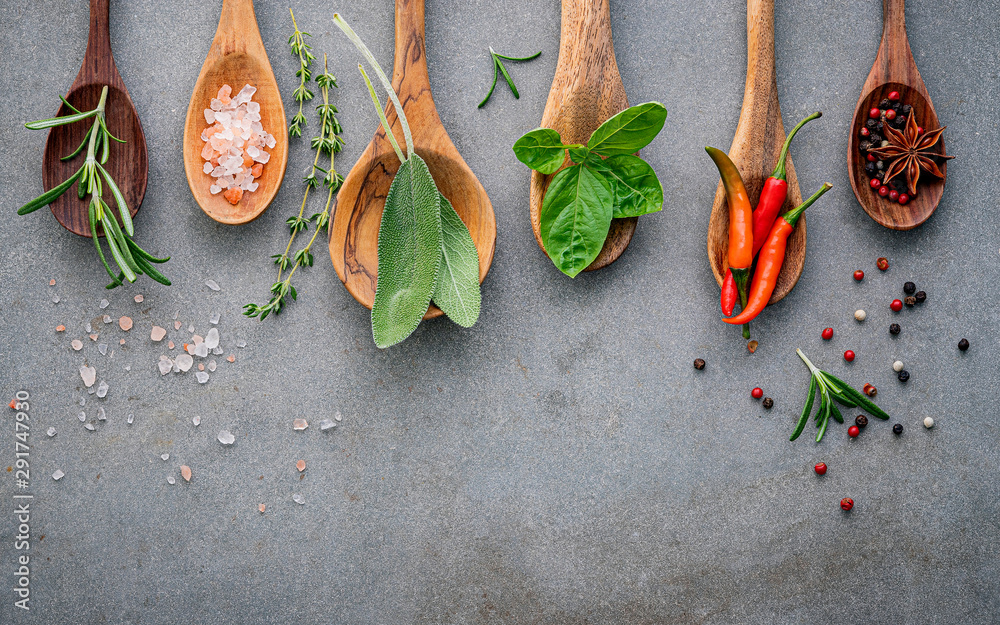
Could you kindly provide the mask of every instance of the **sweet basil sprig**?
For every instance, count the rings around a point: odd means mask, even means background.
[[[792,442],[802,433],[812,411],[817,389],[820,394],[820,406],[815,416],[818,430],[815,442],[820,442],[824,436],[831,416],[839,423],[843,423],[844,419],[835,403],[839,403],[847,407],[857,407],[880,419],[889,420],[889,416],[863,394],[830,373],[817,369],[801,350],[797,348],[796,353],[810,369],[811,377],[808,395],[801,416],[790,438]]]
[[[359,70],[365,81],[384,130],[401,164],[390,186],[381,219],[378,238],[378,279],[371,315],[374,342],[380,348],[386,348],[404,340],[417,328],[432,300],[452,321],[469,328],[478,318],[481,302],[478,253],[467,228],[450,203],[440,192],[424,160],[415,153],[411,131],[402,106],[388,78],[366,46],[340,15],[334,14],[334,21],[356,46],[375,72],[393,104],[403,130],[406,153],[398,144],[370,80],[360,64]]]
[[[660,211],[663,203],[663,188],[650,165],[633,154],[653,141],[663,127],[667,114],[665,107],[657,102],[648,102],[627,109],[607,120],[592,134],[586,145],[565,144],[556,130],[541,128],[529,132],[515,142],[513,149],[518,159],[530,168],[547,175],[555,174],[544,196],[540,217],[540,230],[543,246],[556,267],[573,278],[594,261],[602,248],[609,231],[612,218],[634,217]],[[567,153],[572,165],[563,168]]]
[[[523,62],[532,60],[540,56],[541,51],[526,57],[513,57],[496,53],[492,47],[488,47],[494,67],[494,74],[491,86],[486,96],[479,104],[477,108],[481,108],[488,102],[494,91],[498,80],[498,72],[502,73],[515,98],[519,100],[519,93],[510,75],[504,65],[501,59],[517,62]]]
[[[153,257],[132,240],[134,229],[129,208],[123,194],[105,167],[110,155],[110,141],[125,143],[110,133],[105,120],[108,87],[104,85],[97,107],[91,111],[81,112],[60,96],[63,103],[71,110],[72,114],[25,124],[28,129],[36,130],[65,125],[93,118],[91,128],[75,151],[60,160],[67,161],[77,157],[86,149],[86,157],[82,166],[69,178],[26,204],[17,211],[19,215],[25,215],[51,203],[60,197],[76,182],[78,187],[78,197],[82,200],[89,195],[88,211],[90,230],[97,253],[112,281],[106,288],[111,289],[121,285],[125,279],[133,283],[141,273],[162,284],[170,286],[171,282],[151,265],[169,261],[169,258]],[[102,227],[113,258],[120,271],[114,272],[105,257],[98,233],[98,224]],[[108,187],[121,216],[121,227],[103,197],[104,183]]]

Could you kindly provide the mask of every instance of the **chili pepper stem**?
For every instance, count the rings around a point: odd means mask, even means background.
[[[747,290],[750,273],[750,268],[744,268],[740,269],[734,268],[730,268],[739,295],[741,306],[741,310],[746,308],[748,299]],[[743,324],[742,332],[743,338],[748,340],[750,337],[749,323]]]
[[[788,224],[794,228],[804,211],[833,186],[829,183],[824,183],[817,191],[799,206],[785,214],[783,218]]]
[[[807,123],[822,116],[822,112],[817,112],[808,116],[798,123],[787,136],[780,152],[776,166],[770,177],[784,180],[786,177],[786,168],[785,163],[790,144],[797,132]]]

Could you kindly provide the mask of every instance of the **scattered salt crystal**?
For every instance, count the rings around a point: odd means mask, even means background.
[[[210,193],[214,195],[220,193],[222,189],[221,188],[221,187],[215,184],[214,184],[209,187]]]
[[[205,366],[203,363],[199,363],[198,365],[198,369],[199,371],[203,371],[205,370]]]
[[[235,356],[234,354],[230,354],[226,359],[228,362],[233,363],[235,360]]]
[[[106,412],[103,406],[98,408],[97,416],[98,420],[105,421],[107,417],[106,416]]]
[[[293,429],[299,431],[305,430],[308,426],[308,422],[304,419],[299,418],[293,420]]]
[[[321,431],[324,431],[336,427],[336,423],[329,419],[323,419],[320,423],[320,427]]]
[[[206,108],[204,111],[204,116],[207,124],[212,124],[215,122],[215,112],[210,108]]]
[[[96,429],[94,425],[90,423],[86,423],[83,427],[89,431],[95,431]]]
[[[122,316],[119,320],[119,324],[120,328],[124,331],[129,331],[133,326],[133,321],[130,317],[126,316]]]
[[[55,286],[56,282],[56,280],[54,279],[50,279],[49,284],[51,286]]]
[[[335,420],[339,422],[342,421],[342,416],[339,410],[337,411],[336,411],[334,416]]]
[[[99,305],[100,309],[103,309],[109,306],[109,301],[106,299],[102,299]]]
[[[96,342],[99,336],[99,334],[95,333],[89,334],[89,336],[91,340]]]
[[[131,371],[131,367],[130,365],[126,365],[124,368],[124,369],[126,372],[130,372]]]
[[[127,418],[127,424],[131,425],[132,424],[134,420],[134,416],[133,414],[129,414]]]
[[[210,319],[211,324],[215,325],[219,323],[220,317],[220,313],[218,312],[213,312]]]
[[[196,330],[195,329],[193,324],[189,324],[188,328],[188,332],[192,333]]]
[[[301,459],[296,462],[296,467],[299,472],[303,472],[306,468],[306,464],[304,460]]]
[[[105,324],[109,324],[112,322],[112,318],[108,315],[104,315],[103,317],[103,321]]]
[[[98,346],[98,350],[102,355],[106,355],[108,351],[108,345],[104,343],[99,343]]]
[[[61,470],[57,469],[52,475],[53,480],[59,481],[63,476],[64,478],[65,473]]]
[[[305,499],[304,499],[303,495],[299,494],[300,493],[296,493],[294,494],[293,494],[292,498],[294,502],[301,505],[305,503]]]
[[[80,366],[80,374],[85,386],[90,387],[96,382],[96,368],[92,367],[84,366]]]
[[[236,346],[239,348],[245,348],[246,346],[246,342],[242,340],[241,340],[237,342]]]
[[[250,102],[251,98],[257,91],[256,87],[246,84],[240,91],[234,99],[237,105],[246,103]]]
[[[189,466],[183,464],[180,468],[182,476],[186,482],[190,482],[192,478],[192,472]]]
[[[173,485],[177,482],[173,476],[168,476],[167,479],[168,484]]]
[[[215,355],[220,355],[224,353],[224,351],[221,346],[218,346],[213,349],[211,353]]]
[[[144,296],[140,294],[139,294],[134,297],[134,301],[137,303],[142,303],[144,300]]]
[[[214,280],[208,279],[205,283],[211,290],[216,291],[220,291],[221,289],[219,285]]]
[[[178,318],[179,314],[179,310],[174,312],[172,319],[173,318],[175,320]]]
[[[217,368],[217,366],[216,361],[213,359],[209,361],[207,368],[210,372],[214,372]]]
[[[173,341],[168,341],[168,349],[174,349],[175,346]]]
[[[59,332],[64,332],[65,330],[65,326],[61,325],[59,325],[56,327],[56,331]]]
[[[175,363],[180,371],[187,372],[193,365],[193,358],[189,354],[183,353],[178,355],[175,361]]]
[[[152,341],[157,342],[161,341],[166,335],[166,331],[164,328],[154,325],[152,328],[150,337]]]
[[[196,416],[192,418],[192,422],[195,427],[199,426],[201,422],[201,418],[200,416]]]
[[[77,351],[81,350],[83,346],[83,344],[80,340],[76,339],[74,339],[71,343],[72,350],[73,349]]]
[[[209,380],[209,374],[203,371],[198,371],[195,373],[198,383],[203,384],[207,383]]]
[[[272,135],[268,135],[265,144],[268,149],[272,149],[275,147],[276,143],[276,138]]]
[[[259,512],[263,514],[264,513],[266,509],[266,505],[264,503],[260,503],[258,506],[258,508]]]
[[[56,295],[54,295],[51,299],[54,304],[58,304],[60,300],[60,298]]]
[[[80,411],[77,416],[79,421],[84,422],[86,421],[86,414],[84,411]]]
[[[92,394],[91,395],[95,393],[95,389],[94,387],[90,387],[86,390],[88,390],[88,394]]]
[[[102,380],[98,386],[96,393],[97,397],[104,398],[107,394],[109,387],[106,382]]]
[[[161,455],[161,458],[164,462],[165,461],[169,460],[170,455],[168,454],[170,453],[165,453]]]
[[[57,432],[55,427],[49,427],[46,432],[49,437],[53,437],[55,436]]]
[[[179,330],[182,324],[180,321],[175,321],[174,324],[175,330]]]
[[[92,332],[92,326],[90,322],[88,322],[85,327],[85,330],[88,334]]]
[[[173,366],[173,362],[168,359],[158,361],[158,367],[161,375],[166,375],[172,370]]]
[[[81,397],[78,402],[81,407],[85,406],[86,402],[86,398],[85,397]]]
[[[207,334],[205,338],[205,344],[209,349],[213,349],[219,345],[220,339],[219,332],[217,328],[211,328]]]
[[[194,351],[194,355],[202,358],[207,356],[209,351],[206,343],[198,343],[195,347]]]
[[[232,445],[235,441],[235,436],[227,430],[221,430],[218,434],[218,439],[221,444],[226,445]]]
[[[125,345],[125,339],[123,338],[119,340],[119,344],[121,345]]]

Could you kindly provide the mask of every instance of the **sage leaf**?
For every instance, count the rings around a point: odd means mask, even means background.
[[[582,165],[575,165],[562,170],[555,175],[544,197],[540,217],[540,231],[545,250],[555,265],[568,276],[574,277],[596,258],[603,246],[610,227],[613,199],[611,186],[602,174]]]
[[[604,156],[634,153],[647,145],[656,137],[665,123],[667,111],[663,105],[657,102],[650,102],[631,107],[605,121],[591,136],[587,144],[591,151]]]
[[[565,159],[565,148],[557,131],[544,128],[539,128],[524,135],[514,143],[513,149],[518,160],[530,168],[547,175],[555,173],[562,165]]]
[[[481,298],[479,278],[479,261],[478,252],[467,227],[447,199],[442,195],[440,199],[440,205],[442,232],[442,256],[433,295],[433,301],[451,320],[463,327],[471,327],[477,320],[480,312]]]
[[[379,348],[386,348],[402,341],[414,331],[425,313],[431,300],[441,260],[442,236],[440,194],[426,164],[420,156],[410,152],[410,158],[403,162],[390,187],[381,220],[378,239],[378,281],[371,316],[374,341]]]
[[[660,211],[663,204],[663,190],[656,174],[650,165],[639,157],[629,154],[614,156],[606,159],[592,158],[588,159],[587,164],[605,175],[611,184],[614,196],[613,213],[614,218],[634,217]]]

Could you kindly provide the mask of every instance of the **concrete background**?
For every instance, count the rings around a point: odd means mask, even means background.
[[[145,127],[150,155],[149,191],[136,221],[137,240],[155,253],[171,253],[169,289],[146,281],[109,293],[91,244],[64,231],[45,210],[19,219],[14,210],[39,192],[45,132],[26,131],[23,122],[49,116],[76,73],[85,49],[88,4],[82,0],[3,1],[0,13],[0,140],[5,158],[0,173],[0,344],[5,345],[0,390],[31,393],[31,612],[15,609],[13,591],[0,590],[0,623],[11,623],[999,623],[998,362],[996,291],[1000,245],[995,184],[1000,141],[997,112],[1000,5],[992,1],[908,3],[910,44],[946,131],[950,180],[939,210],[927,224],[906,234],[883,229],[865,215],[850,191],[845,164],[847,126],[878,45],[882,14],[875,0],[779,2],[776,12],[777,71],[786,128],[816,109],[825,116],[802,131],[792,151],[804,195],[828,180],[835,186],[810,212],[807,264],[797,289],[753,324],[761,348],[751,357],[737,332],[718,321],[718,293],[705,256],[705,233],[717,175],[702,146],[728,147],[738,119],[746,62],[744,4],[734,1],[613,0],[612,13],[618,61],[631,102],[660,99],[670,111],[663,133],[643,154],[659,173],[667,198],[662,213],[642,219],[629,250],[609,269],[568,280],[534,244],[527,213],[528,174],[509,146],[540,119],[559,51],[558,1],[431,0],[426,8],[429,69],[440,115],[454,142],[490,193],[498,220],[497,256],[483,288],[483,316],[470,331],[443,320],[423,324],[406,343],[381,353],[372,345],[369,317],[338,282],[324,249],[296,281],[300,300],[264,323],[240,317],[241,304],[264,301],[272,278],[268,255],[284,249],[287,217],[297,211],[309,149],[293,143],[286,183],[271,208],[254,224],[226,228],[207,219],[190,198],[181,161],[181,134],[188,98],[216,27],[220,1],[112,2],[112,47]],[[350,45],[331,23],[334,9],[344,13],[388,70],[393,56],[392,2],[291,2],[317,53],[330,53],[346,146],[338,165],[345,174],[378,126]],[[853,384],[875,383],[879,404],[907,429],[900,438],[876,421],[855,441],[834,424],[822,443],[787,440],[804,399],[809,377],[794,348]],[[223,347],[237,355],[201,387],[191,375],[160,377],[154,365],[165,348],[147,340],[151,324],[170,325],[174,314],[204,334],[211,312],[220,311]],[[257,17],[287,108],[295,82],[287,2],[257,1]],[[484,110],[476,109],[491,76],[487,45],[509,54],[543,53],[537,61],[509,66],[523,97],[517,102],[502,84]],[[15,581],[14,474],[3,472],[0,557],[4,589]],[[116,356],[101,356],[85,335],[85,322],[104,313],[137,321],[124,349],[116,325],[100,329]],[[894,316],[887,307],[907,279],[928,293],[927,303]],[[105,401],[86,395],[77,369],[86,360],[112,385]],[[12,410],[0,430],[0,464],[15,463]],[[89,420],[102,405],[109,418],[87,433],[75,417],[83,396]],[[345,418],[337,429],[320,433],[317,421],[339,410]],[[194,482],[169,486],[180,464],[192,466]],[[748,396],[755,385],[775,400],[769,412]],[[903,359],[913,378],[902,386],[889,366]],[[225,449],[214,440],[222,427],[236,434],[237,445]],[[313,422],[305,433],[291,430],[296,416]],[[837,507],[842,496],[857,502],[850,515]],[[878,255],[892,262],[885,275],[874,269]],[[821,479],[811,469],[818,460],[831,468]],[[293,466],[299,457],[309,462],[302,480]],[[832,343],[819,339],[825,326],[837,329]],[[851,318],[857,307],[869,311],[863,325]],[[848,347],[859,355],[850,366],[840,356]],[[886,331],[892,320],[904,326],[896,339]],[[955,346],[963,335],[973,344],[964,355]],[[83,352],[69,350],[71,338],[85,339]],[[930,432],[919,424],[928,414],[938,421]],[[869,276],[859,285],[850,276],[859,267]]]

